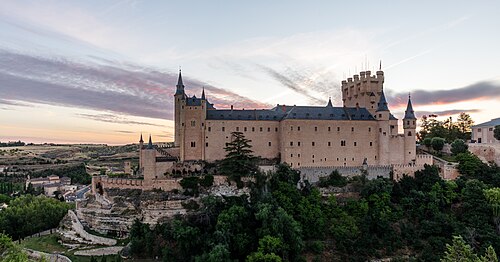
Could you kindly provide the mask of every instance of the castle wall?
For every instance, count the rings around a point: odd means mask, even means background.
[[[175,162],[171,161],[167,162],[156,162],[156,178],[164,178],[166,173],[171,173],[172,168]]]
[[[389,137],[389,156],[388,161],[389,159],[389,164],[400,164],[405,163],[404,158],[405,157],[403,153],[404,151],[404,144],[405,140],[403,135],[394,135]]]
[[[251,140],[252,149],[254,155],[271,159],[279,156],[279,139],[280,123],[277,121],[258,121],[236,120],[206,120],[205,145],[205,161],[212,161],[222,159],[226,156],[226,152],[224,149],[227,143],[231,142],[231,132],[239,131],[243,133],[246,139]]]
[[[378,145],[377,121],[319,120],[310,120],[288,119],[281,122],[281,161],[287,163],[291,166],[297,168],[303,166],[360,166],[363,162],[364,158],[367,158],[368,163],[377,164]]]
[[[181,161],[192,160],[204,160],[203,148],[205,143],[204,131],[205,125],[205,120],[206,112],[205,103],[203,102],[201,106],[191,106],[183,105],[183,117],[181,120],[181,127],[183,127],[181,137],[184,146],[181,152]]]
[[[336,170],[343,176],[348,177],[361,176],[363,168],[362,166],[352,166],[348,167],[344,166],[324,166],[322,167],[302,167],[297,169],[300,171],[302,181],[303,180],[307,180],[311,183],[315,183],[319,181],[321,177],[326,177]],[[390,174],[392,170],[392,166],[388,165],[384,166],[367,166],[367,179],[374,179],[378,177],[390,178]]]
[[[376,76],[372,76],[370,70],[365,72],[361,72],[360,75],[354,75],[354,78],[348,78],[347,81],[342,81],[342,98],[344,102],[344,106],[349,107],[365,107],[370,113],[374,114],[377,107],[377,102],[379,101],[381,92],[382,92],[384,80],[384,76],[382,71],[377,71]],[[371,93],[374,93],[374,96],[371,96]]]
[[[500,165],[500,143],[483,144],[469,143],[469,151],[479,157],[482,161],[487,162],[494,162],[498,165]]]

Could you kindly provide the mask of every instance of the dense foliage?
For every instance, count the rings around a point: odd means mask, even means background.
[[[24,195],[10,201],[7,208],[0,211],[0,231],[10,236],[16,240],[39,232],[45,230],[57,227],[61,220],[70,208],[72,208],[73,204],[62,202],[52,198],[42,197],[37,197],[30,195]]]
[[[446,142],[451,143],[457,139],[468,140],[471,138],[471,128],[474,123],[472,119],[469,114],[464,113],[460,113],[455,123],[451,117],[443,121],[436,120],[437,115],[422,116],[420,122],[421,126],[421,130],[418,132],[417,137],[422,143],[426,144],[424,140],[427,138],[439,137],[444,138]]]
[[[253,155],[252,152],[251,140],[245,138],[242,132],[231,132],[231,142],[227,143],[225,149],[227,153],[225,158],[220,163],[219,167],[221,173],[228,176],[231,180],[235,181],[240,189],[243,185],[241,179],[242,177],[253,176],[259,171],[256,165],[258,158]]]
[[[25,146],[25,143],[19,140],[19,141],[0,142],[0,147],[10,147]]]

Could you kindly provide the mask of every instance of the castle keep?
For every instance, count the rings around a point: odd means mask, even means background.
[[[414,164],[416,160],[415,134],[416,118],[409,98],[403,122],[403,134],[398,133],[398,120],[390,112],[383,90],[384,76],[383,71],[377,71],[375,76],[369,70],[343,81],[341,86],[343,105],[339,107],[333,106],[331,100],[324,106],[303,106],[277,105],[271,109],[217,109],[207,100],[204,89],[200,97],[187,96],[180,72],[174,97],[175,103],[175,147],[179,147],[179,157],[181,161],[199,160],[212,161],[224,158],[226,153],[224,148],[231,139],[231,132],[242,132],[252,143],[254,154],[263,158],[280,160],[295,168],[305,167],[348,166],[361,166],[364,161],[370,165]]]

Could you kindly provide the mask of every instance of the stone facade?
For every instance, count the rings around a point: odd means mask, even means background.
[[[494,135],[494,127],[500,125],[500,118],[495,118],[490,121],[476,125],[472,127],[471,138],[471,140],[475,142],[476,143],[483,143],[492,144],[492,143],[496,144],[500,143],[500,141],[495,138]]]
[[[271,109],[242,109],[218,110],[206,99],[204,90],[200,98],[186,96],[180,73],[175,98],[175,145],[180,148],[179,155],[180,161],[200,160],[213,161],[224,158],[226,144],[232,140],[231,132],[242,132],[251,143],[255,155],[268,159],[279,159],[295,168],[306,166],[360,166],[366,158],[370,165],[414,164],[416,159],[415,137],[416,121],[410,98],[403,123],[404,133],[398,134],[398,120],[391,113],[386,102],[383,88],[384,78],[384,71],[377,71],[373,77],[368,70],[342,82],[341,88],[343,101],[343,107],[333,107],[331,101],[324,107],[278,105]]]

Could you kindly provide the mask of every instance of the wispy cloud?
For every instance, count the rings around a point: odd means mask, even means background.
[[[95,57],[90,61],[81,60],[77,62],[63,58],[49,58],[11,52],[12,51],[0,50],[0,81],[3,98],[0,103],[12,105],[23,101],[37,103],[77,107],[116,112],[121,114],[164,119],[172,119],[173,101],[173,96],[177,79],[177,72],[173,73],[166,72],[155,68],[139,66],[131,63],[112,61]],[[220,107],[228,107],[235,103],[247,107],[265,107],[269,105],[251,100],[226,90],[209,85],[204,85],[209,101]],[[189,77],[184,77],[187,94],[201,94],[203,82]]]
[[[151,126],[164,127],[163,125],[153,124],[153,123],[137,121],[129,120],[127,118],[119,116],[112,114],[105,114],[107,113],[99,114],[86,114],[80,113],[82,114],[77,114],[77,116],[88,119],[109,123],[125,124],[130,125],[144,125]]]
[[[456,109],[452,110],[436,111],[418,111],[418,115],[420,116],[427,115],[447,116],[456,115],[462,113],[462,112],[470,114],[471,113],[477,113],[481,111],[482,110],[476,109]]]
[[[500,98],[500,83],[483,81],[459,88],[446,90],[415,90],[411,92],[412,101],[414,105],[432,105],[449,104],[467,101],[480,100],[488,100]],[[407,97],[407,93],[401,93],[387,92],[390,105],[396,107],[404,107],[406,104],[406,99],[401,99],[401,97]]]

